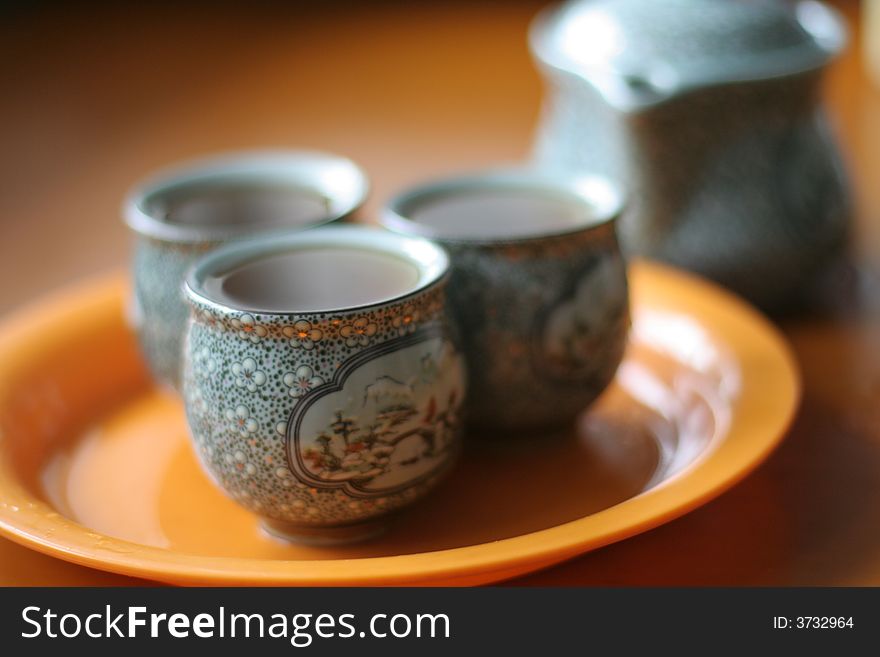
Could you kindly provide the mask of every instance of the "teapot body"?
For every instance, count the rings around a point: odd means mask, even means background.
[[[768,310],[792,301],[793,294],[840,252],[846,240],[850,203],[846,175],[821,104],[819,89],[824,62],[750,75],[745,68],[734,79],[712,80],[710,75],[698,83],[670,90],[652,89],[649,80],[554,65],[536,53],[549,87],[535,143],[535,158],[539,167],[597,173],[617,180],[629,190],[630,208],[618,224],[622,243],[627,254],[647,256],[698,272],[724,284]]]

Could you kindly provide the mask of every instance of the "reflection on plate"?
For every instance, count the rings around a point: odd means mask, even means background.
[[[256,519],[224,497],[199,469],[189,447],[182,409],[174,397],[151,387],[122,318],[124,284],[117,278],[74,289],[18,316],[0,333],[0,417],[4,438],[0,446],[0,530],[14,540],[59,557],[103,569],[176,583],[249,584],[469,584],[489,582],[528,572],[653,527],[704,503],[753,469],[779,441],[796,405],[799,384],[788,350],[774,329],[745,305],[708,284],[660,266],[641,263],[632,268],[633,324],[631,347],[613,385],[568,435],[529,437],[501,444],[470,437],[461,463],[435,493],[399,519],[390,533],[375,541],[348,547],[318,548],[284,544],[261,534]]]

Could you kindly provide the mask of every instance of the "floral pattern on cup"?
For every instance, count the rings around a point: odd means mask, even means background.
[[[402,312],[394,317],[392,323],[397,329],[399,334],[402,335],[413,332],[418,324],[419,314],[419,310],[412,305],[408,305],[403,308]]]
[[[313,326],[309,321],[305,320],[296,321],[293,326],[282,329],[284,335],[289,338],[291,346],[295,348],[301,348],[306,350],[310,350],[322,339],[324,335],[322,330]]]
[[[234,363],[232,367],[232,372],[235,378],[235,385],[240,388],[245,388],[251,392],[255,392],[257,388],[265,384],[267,380],[265,373],[257,369],[257,363],[253,358],[247,357],[240,363]]]
[[[301,353],[303,358],[310,358],[322,343],[328,343],[333,349],[341,343],[352,352],[389,338],[412,333],[434,322],[443,314],[445,307],[443,300],[445,296],[429,291],[423,296],[410,299],[399,309],[389,310],[357,311],[342,316],[337,313],[318,313],[308,320],[300,320],[290,323],[280,323],[266,315],[255,313],[242,313],[230,316],[218,315],[216,310],[209,306],[199,306],[193,310],[193,317],[197,323],[221,332],[230,332],[240,339],[256,344],[266,341],[284,341]],[[312,343],[306,346],[306,340]]]
[[[302,365],[297,368],[295,372],[289,372],[284,375],[283,380],[284,385],[289,389],[289,395],[294,398],[298,398],[303,396],[313,389],[323,384],[324,380],[320,377],[315,375],[312,368],[307,365]]]
[[[207,347],[203,347],[193,355],[194,361],[199,365],[199,369],[203,376],[208,376],[213,375],[217,368],[217,362]]]
[[[227,409],[226,414],[227,419],[231,422],[234,429],[243,436],[247,436],[256,432],[258,428],[257,421],[250,416],[250,411],[245,405],[239,405],[234,409]]]
[[[339,329],[340,336],[345,339],[347,346],[352,347],[360,346],[364,347],[368,345],[378,329],[378,325],[364,317],[359,317],[352,322],[344,325]]]
[[[231,320],[232,325],[238,332],[238,336],[243,339],[248,340],[254,343],[258,342],[268,334],[267,329],[263,326],[257,323],[253,315],[246,313],[240,316]]]

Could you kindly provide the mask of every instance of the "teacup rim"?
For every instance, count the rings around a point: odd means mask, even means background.
[[[225,315],[244,313],[258,314],[267,317],[296,317],[334,313],[342,314],[394,305],[420,295],[446,282],[450,274],[450,256],[441,245],[421,237],[401,235],[377,226],[353,225],[325,225],[306,230],[272,235],[268,234],[251,239],[236,241],[211,251],[197,260],[188,271],[183,284],[183,295],[191,307],[197,304],[209,307]],[[340,305],[324,308],[293,308],[282,310],[234,305],[215,298],[205,292],[203,284],[206,277],[256,260],[299,248],[312,248],[322,246],[352,247],[401,257],[415,264],[419,271],[419,280],[404,293],[360,304]]]
[[[608,177],[591,173],[577,174],[554,169],[505,168],[484,170],[433,179],[413,185],[394,196],[385,203],[380,214],[380,224],[391,231],[405,235],[416,236],[436,241],[442,244],[484,246],[537,243],[545,240],[591,232],[616,222],[626,208],[625,193],[621,186]],[[409,218],[407,208],[420,200],[451,193],[487,188],[502,188],[515,186],[559,193],[578,199],[590,208],[590,213],[582,222],[570,227],[512,236],[478,236],[474,237],[446,235],[432,227]]]
[[[325,197],[331,202],[326,216],[314,221],[292,226],[275,226],[260,232],[273,233],[316,227],[339,220],[353,213],[364,204],[372,188],[365,170],[352,159],[329,152],[309,149],[278,149],[266,148],[223,152],[189,159],[158,169],[133,186],[124,198],[122,216],[127,226],[137,234],[159,240],[177,243],[197,243],[221,241],[246,236],[250,227],[247,222],[220,226],[200,225],[196,226],[165,221],[156,217],[148,208],[148,204],[161,195],[193,185],[221,181],[271,181],[295,183],[299,188],[312,189]],[[350,178],[344,186],[334,189],[326,174],[330,167],[336,167]]]

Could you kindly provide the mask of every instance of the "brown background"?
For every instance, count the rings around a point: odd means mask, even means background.
[[[424,5],[400,2],[335,2],[304,8],[288,3],[191,3],[184,6],[116,6],[123,4],[17,3],[0,20],[0,148],[0,314],[72,279],[126,264],[129,239],[119,220],[119,206],[128,186],[152,169],[178,159],[229,149],[270,146],[311,147],[344,153],[365,165],[375,183],[367,214],[403,185],[437,174],[527,157],[542,90],[525,45],[525,29],[542,2],[460,2]],[[827,81],[827,99],[853,172],[858,212],[853,258],[830,293],[816,294],[813,312],[780,320],[797,353],[805,379],[805,402],[788,440],[769,462],[728,494],[679,521],[515,583],[547,585],[584,584],[880,584],[880,232],[880,92],[864,75],[857,2],[840,0],[856,35],[849,53],[835,64]],[[0,584],[129,583],[133,580],[79,568],[32,552],[0,539]]]

